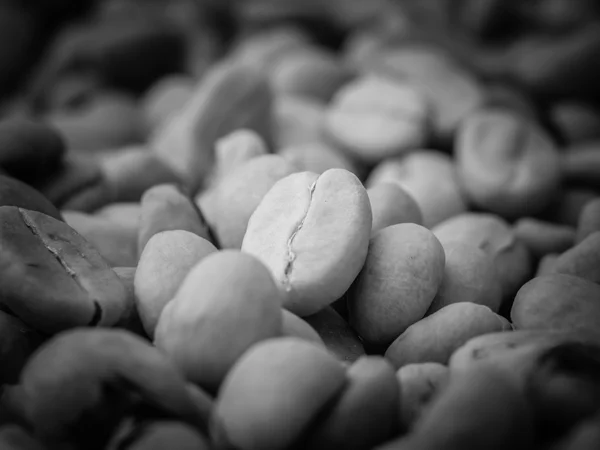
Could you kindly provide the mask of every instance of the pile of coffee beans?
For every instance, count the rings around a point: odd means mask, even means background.
[[[161,0],[7,1],[0,7],[0,450],[301,450],[305,449],[378,450],[597,450],[600,446],[600,83],[600,8],[595,0],[302,0]]]

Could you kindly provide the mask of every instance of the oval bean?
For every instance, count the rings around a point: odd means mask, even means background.
[[[366,191],[358,179],[348,171],[341,169],[331,169],[320,175],[309,172],[303,172],[291,175],[277,182],[265,196],[251,216],[242,245],[242,250],[256,256],[267,265],[284,293],[284,307],[301,316],[306,316],[317,312],[341,297],[350,286],[363,266],[367,253],[369,236],[371,232],[372,214]]]

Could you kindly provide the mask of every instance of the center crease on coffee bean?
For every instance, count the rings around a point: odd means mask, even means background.
[[[318,179],[318,178],[308,187],[309,193],[309,202],[304,215],[298,224],[288,240],[287,245],[287,264],[284,270],[284,283],[286,291],[290,292],[292,288],[290,278],[293,267],[293,264],[297,256],[292,247],[294,240],[301,229],[302,229],[307,216],[308,216],[312,202],[314,193]]]
[[[22,209],[19,209],[19,213],[23,221],[26,226],[34,235],[38,237],[44,246],[57,260],[65,270],[69,276],[70,276],[79,284],[78,280],[76,279],[76,275],[77,275],[73,269],[71,269],[63,259],[57,250],[53,248],[49,245],[36,227],[34,223],[29,219]]]

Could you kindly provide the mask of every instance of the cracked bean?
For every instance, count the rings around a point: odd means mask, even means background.
[[[314,314],[340,298],[350,286],[363,266],[367,253],[372,221],[371,209],[366,191],[356,176],[343,169],[331,169],[320,175],[310,172],[295,173],[278,181],[264,197],[250,218],[242,246],[242,251],[255,255],[269,268],[284,294],[284,307],[301,316]]]

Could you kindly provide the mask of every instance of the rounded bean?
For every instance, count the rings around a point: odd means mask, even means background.
[[[378,69],[401,79],[407,79],[417,85],[431,106],[432,112],[433,132],[439,140],[449,140],[463,119],[485,102],[485,90],[478,80],[447,53],[440,49],[425,45],[406,45],[401,47],[380,52],[381,63]]]
[[[156,326],[154,342],[157,347],[166,353],[187,379],[215,393],[227,373],[242,354],[255,343],[281,335],[282,317],[281,310],[282,296],[267,268],[254,257],[237,251],[229,250],[212,254],[201,261],[188,273],[171,302],[164,307]]]
[[[217,180],[221,177],[226,176],[236,168],[254,158],[259,156],[266,155],[268,151],[266,144],[260,136],[255,132],[251,130],[239,129],[217,140],[215,144],[215,154],[216,156],[215,169],[216,174],[214,175]]]
[[[277,95],[294,95],[312,98],[328,103],[337,90],[354,76],[352,71],[344,66],[335,55],[317,47],[313,48],[307,46],[298,48],[293,51],[282,53],[274,62],[269,71],[269,81]]]
[[[380,183],[387,182],[398,184],[412,196],[420,208],[423,215],[423,225],[430,228],[467,210],[464,196],[459,186],[454,163],[449,156],[439,152],[426,150],[417,150],[401,158],[391,158],[376,166],[369,176],[366,187],[371,188]]]
[[[162,184],[149,189],[142,196],[139,228],[136,242],[137,252],[140,256],[149,240],[155,235],[164,231],[176,230],[187,231],[211,242],[212,234],[199,209],[190,197],[186,195],[177,185],[167,184]]]
[[[134,285],[136,306],[145,330],[149,337],[154,337],[156,325],[163,309],[174,297],[181,284],[191,270],[200,260],[218,251],[211,243],[193,233],[183,230],[174,230],[159,233],[150,238],[141,255],[138,263],[134,281]]]
[[[474,336],[500,331],[511,330],[512,326],[507,320],[496,314],[486,306],[463,302],[449,305],[412,325],[390,345],[384,355],[398,368],[408,364],[431,362],[447,364],[453,352]]]
[[[600,303],[597,301],[600,295],[600,286],[590,281],[572,275],[558,274],[551,274],[533,279],[524,285],[518,292],[513,304],[510,316],[514,326],[518,329],[556,329],[561,330],[584,329],[596,330],[600,315]]]
[[[493,257],[500,279],[505,299],[510,299],[525,282],[530,279],[533,269],[532,258],[527,248],[516,238],[514,230],[500,217],[483,213],[464,213],[442,223],[431,230],[445,248],[451,242],[460,242],[477,247]]]
[[[502,303],[503,295],[502,286],[493,257],[473,245],[465,244],[461,242],[450,242],[445,245],[445,262],[444,277],[437,293],[427,312],[428,316],[451,304],[465,302],[484,305],[488,307],[494,312],[498,312]]]
[[[399,185],[387,182],[382,182],[373,186],[367,190],[372,210],[373,217],[372,232],[373,235],[377,232],[389,226],[404,223],[413,223],[419,225],[423,225],[423,217],[419,206],[409,193]]]
[[[387,345],[425,315],[438,290],[443,278],[445,259],[444,250],[433,234],[424,227],[414,224],[401,224],[387,227],[376,234],[370,241],[368,255],[362,271],[349,291],[348,306],[350,323],[366,342],[377,345]]]
[[[216,449],[237,448],[241,450],[257,449],[285,449],[298,440],[306,428],[328,402],[342,391],[346,382],[345,367],[326,351],[318,346],[296,338],[280,338],[265,341],[250,348],[237,362],[228,374],[218,395],[211,423],[211,435]]]
[[[556,146],[542,130],[526,118],[502,108],[489,108],[477,111],[462,123],[456,138],[457,164],[460,180],[469,198],[474,205],[507,218],[513,218],[536,213],[543,211],[559,191],[561,180],[561,170],[560,157]]]
[[[383,77],[370,76],[361,78],[341,88],[332,101],[325,117],[325,129],[328,137],[336,144],[358,159],[370,164],[378,163],[386,158],[396,156],[425,145],[427,134],[428,105],[422,95],[414,86]]]
[[[306,316],[317,312],[341,297],[350,286],[363,266],[367,253],[372,220],[372,214],[366,191],[356,176],[343,169],[331,169],[320,175],[309,172],[303,172],[291,175],[278,181],[265,196],[250,218],[242,246],[242,250],[258,257],[267,265],[284,293],[284,307],[301,316]]]

